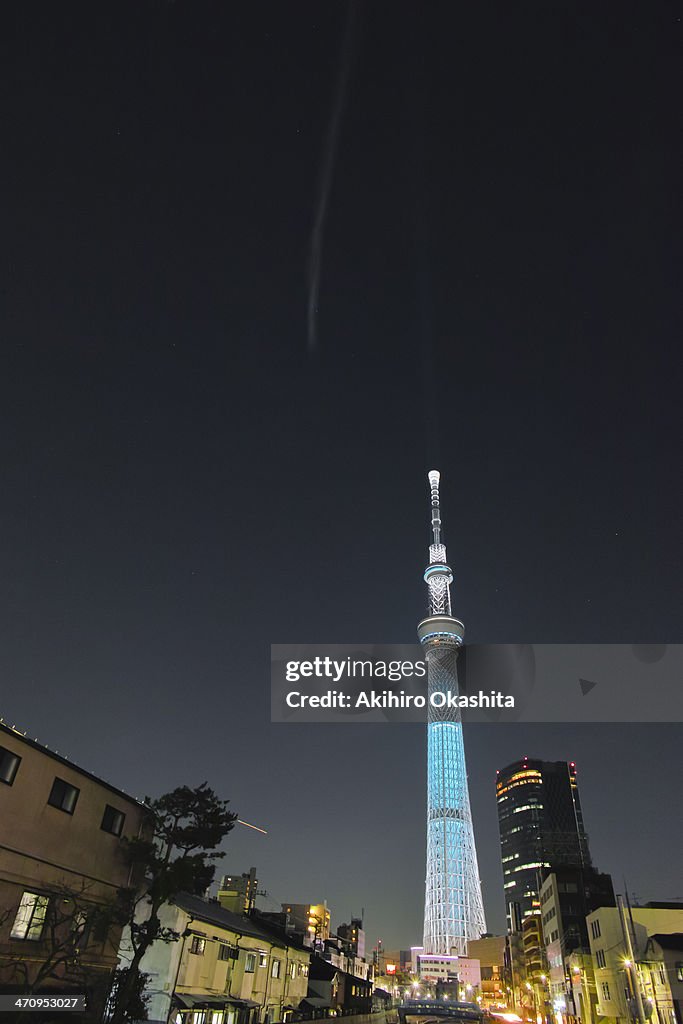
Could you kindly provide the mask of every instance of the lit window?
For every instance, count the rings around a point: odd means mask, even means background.
[[[676,972],[676,977],[678,982],[683,982],[683,962],[679,962],[675,964]]]
[[[297,966],[295,962],[290,963],[290,975],[292,979],[295,979],[297,975]]]
[[[31,940],[37,940],[41,938],[50,897],[31,892],[24,891],[10,934],[12,938]]]
[[[22,758],[4,747],[0,747],[0,781],[11,786],[13,784],[18,768]]]
[[[56,776],[48,800],[48,804],[59,809],[64,811],[69,814],[73,814],[80,791],[79,789]]]
[[[245,973],[254,973],[255,969],[256,959],[256,955],[253,953],[247,953],[246,956],[245,969]]]
[[[115,836],[121,836],[126,815],[110,805],[106,805],[103,816],[101,826],[101,830],[105,831]]]
[[[274,959],[272,965],[272,969],[271,974],[273,978],[279,978],[281,969],[281,961]]]
[[[263,951],[259,951],[259,956],[258,965],[261,969],[267,967],[268,961],[268,957],[267,953]]]
[[[190,945],[189,952],[193,954],[203,956],[205,951],[206,941],[204,937],[197,935],[193,935]]]

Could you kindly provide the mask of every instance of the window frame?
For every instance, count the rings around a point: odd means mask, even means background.
[[[31,890],[24,890],[21,897],[10,932],[10,939],[18,941],[41,941],[47,920],[47,916],[50,906],[51,897],[44,893],[37,893]],[[20,922],[26,926],[23,934],[17,934],[17,927],[22,910],[29,906],[26,897],[33,897],[34,901],[30,906],[30,913],[27,920]],[[42,916],[38,919],[39,930],[38,934],[29,934],[36,926],[36,911],[42,911]]]
[[[13,785],[20,765],[22,760],[21,756],[17,754],[12,750],[0,745],[0,782],[9,786]],[[5,764],[9,766],[6,778],[2,767],[4,757]]]
[[[245,962],[244,973],[255,973],[256,965],[256,952],[252,950],[247,950],[249,951],[245,951]]]
[[[204,956],[206,947],[206,936],[198,934],[193,934],[192,937],[189,949],[189,954],[200,956]]]
[[[126,814],[110,804],[105,804],[105,806],[100,826],[100,830],[117,838],[121,837],[125,823]],[[120,819],[120,827],[118,831],[105,827],[105,822],[108,812],[112,812],[113,815],[117,815]]]
[[[74,813],[77,805],[81,790],[61,777],[55,776],[46,804],[72,816]],[[55,790],[59,783],[65,790],[63,795],[72,790],[75,795],[71,806],[65,806],[63,802],[57,802],[56,797]]]

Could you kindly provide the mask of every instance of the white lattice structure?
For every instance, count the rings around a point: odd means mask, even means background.
[[[486,930],[469,798],[461,719],[459,709],[432,707],[430,702],[428,723],[427,818],[427,865],[423,946],[425,954],[466,956],[466,942],[480,937]],[[430,471],[432,542],[429,549],[430,563],[424,574],[429,594],[429,616],[418,625],[418,636],[424,648],[428,667],[429,692],[458,691],[456,662],[458,650],[464,639],[464,625],[451,614],[450,585],[453,579],[442,540],[439,495],[439,472]]]

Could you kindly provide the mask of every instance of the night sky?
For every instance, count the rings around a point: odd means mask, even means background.
[[[404,947],[422,940],[425,729],[413,725],[301,726],[269,724],[269,643],[412,642],[427,599],[421,577],[428,538],[427,469],[441,468],[445,535],[456,576],[454,606],[475,642],[681,642],[680,314],[677,290],[681,19],[674,3],[575,4],[372,1],[349,8],[336,0],[263,3],[138,0],[133,3],[10,3],[3,6],[3,252],[0,386],[1,716],[115,784],[140,797],[207,780],[246,819],[269,829],[268,837],[237,827],[227,840],[226,870],[258,868],[268,910],[281,901],[329,901],[335,925],[364,909],[369,940]],[[503,928],[503,901],[494,792],[495,769],[522,755],[575,760],[594,861],[643,899],[680,897],[682,726],[471,726],[465,739],[489,928]],[[336,95],[345,80],[323,237],[314,352],[307,340],[309,253]]]

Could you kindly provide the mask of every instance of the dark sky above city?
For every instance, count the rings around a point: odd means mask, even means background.
[[[205,780],[269,836],[237,828],[227,840],[229,870],[257,867],[269,909],[281,901],[328,900],[335,924],[364,909],[369,940],[402,947],[420,942],[424,876],[425,732],[416,725],[270,725],[269,643],[412,642],[423,611],[428,512],[427,469],[441,468],[445,535],[455,572],[454,607],[476,642],[674,643],[681,640],[680,316],[677,289],[681,14],[673,4],[358,3],[353,14],[338,0],[234,3],[137,0],[133,3],[12,3],[3,8],[4,132],[0,418],[3,482],[0,504],[0,715],[114,784],[141,796]],[[494,793],[495,769],[523,755],[576,761],[594,861],[643,899],[680,897],[682,726],[471,726],[465,739],[489,928],[503,928],[503,900]],[[329,168],[313,352],[307,335],[310,246],[324,168]]]

